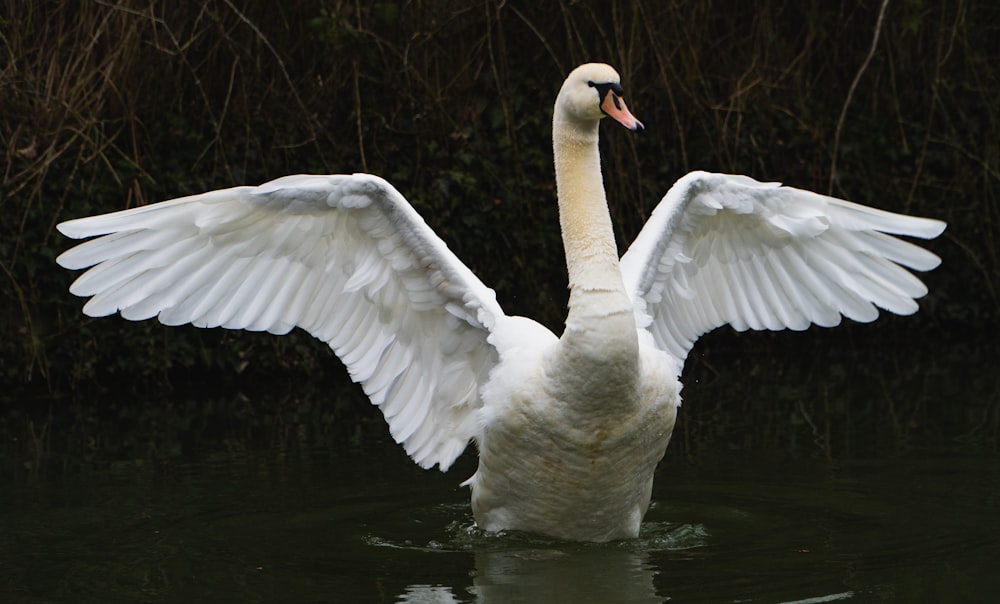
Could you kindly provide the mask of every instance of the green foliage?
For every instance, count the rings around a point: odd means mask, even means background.
[[[640,136],[605,128],[602,141],[607,185],[621,245],[627,245],[672,181],[690,169],[724,170],[824,191],[882,208],[943,218],[951,223],[944,239],[932,243],[947,267],[928,276],[932,294],[909,324],[960,336],[996,324],[999,297],[997,223],[1000,170],[1000,64],[993,49],[1000,13],[991,3],[963,0],[943,5],[914,0],[890,4],[873,60],[863,73],[849,105],[846,96],[871,42],[879,6],[849,2],[775,2],[723,11],[705,2],[375,2],[232,3],[226,0],[169,4],[138,0],[117,3],[3,0],[0,40],[6,58],[0,73],[0,147],[5,155],[0,207],[0,382],[55,390],[122,380],[167,383],[179,372],[202,370],[311,372],[332,364],[330,352],[304,334],[286,338],[180,329],[81,316],[80,302],[65,291],[73,276],[54,265],[55,256],[71,244],[53,229],[62,220],[293,173],[370,171],[392,180],[450,246],[493,288],[508,312],[531,315],[558,330],[565,302],[565,276],[554,201],[549,124],[553,97],[567,70],[588,59],[612,62],[623,73],[630,106],[650,129]],[[848,104],[837,147],[833,138],[844,105]],[[831,158],[837,158],[837,178],[830,177]]]

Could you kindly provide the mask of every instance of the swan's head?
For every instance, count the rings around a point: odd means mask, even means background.
[[[555,110],[557,115],[579,122],[597,122],[605,116],[610,117],[628,129],[641,132],[645,127],[627,108],[623,99],[623,91],[618,73],[609,65],[598,63],[589,63],[576,68],[569,74],[560,91],[556,101]]]

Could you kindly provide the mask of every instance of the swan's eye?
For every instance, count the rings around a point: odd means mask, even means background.
[[[616,109],[621,110],[622,108],[620,97],[624,94],[622,86],[616,82],[596,83],[592,81],[588,81],[588,86],[596,88],[599,95],[599,105],[602,105],[606,97],[612,93],[612,101]]]

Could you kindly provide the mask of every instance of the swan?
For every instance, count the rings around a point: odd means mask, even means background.
[[[285,333],[297,326],[330,345],[385,418],[393,438],[419,466],[446,471],[472,441],[479,448],[478,468],[467,481],[476,525],[485,531],[518,530],[569,540],[596,542],[635,537],[650,501],[654,471],[668,446],[680,401],[680,375],[685,358],[699,336],[727,323],[738,330],[803,330],[810,325],[835,326],[845,316],[860,322],[874,321],[880,308],[902,315],[914,313],[927,287],[907,269],[929,271],[941,263],[937,255],[893,235],[933,239],[946,228],[942,221],[887,212],[802,190],[739,176],[692,171],[668,190],[627,252],[618,256],[600,168],[597,127],[605,116],[634,132],[644,128],[625,105],[619,73],[606,64],[584,64],[571,72],[558,93],[553,115],[553,145],[559,213],[570,291],[565,330],[559,337],[532,319],[505,314],[491,291],[452,253],[392,185],[369,174],[287,176],[261,185],[230,188],[58,224],[59,231],[71,238],[89,238],[56,258],[61,267],[87,270],[69,287],[72,294],[89,298],[82,311],[95,318],[119,312],[124,319]]]

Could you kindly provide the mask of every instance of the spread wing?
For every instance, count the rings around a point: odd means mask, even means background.
[[[935,254],[891,235],[903,235],[931,239],[946,228],[941,221],[895,214],[775,183],[761,183],[748,177],[693,172],[680,179],[665,196],[621,261],[625,284],[634,302],[638,324],[649,329],[658,346],[683,361],[699,336],[727,323],[739,330],[803,330],[813,323],[823,326],[837,326],[842,315],[863,323],[876,319],[879,308],[905,315],[917,311],[916,299],[928,293],[924,284],[904,267],[922,272],[935,268],[941,261]]]
[[[72,238],[98,237],[64,252],[56,261],[68,269],[90,268],[73,283],[70,292],[89,299],[83,312],[94,317],[119,313],[130,321],[157,317],[163,324],[267,331],[281,335],[298,326],[331,346],[385,417],[394,438],[420,466],[447,469],[465,448],[476,427],[475,412],[480,405],[478,390],[498,356],[486,338],[502,312],[493,294],[444,244],[391,184],[371,175],[289,176],[259,186],[226,189],[59,224],[59,231]]]

